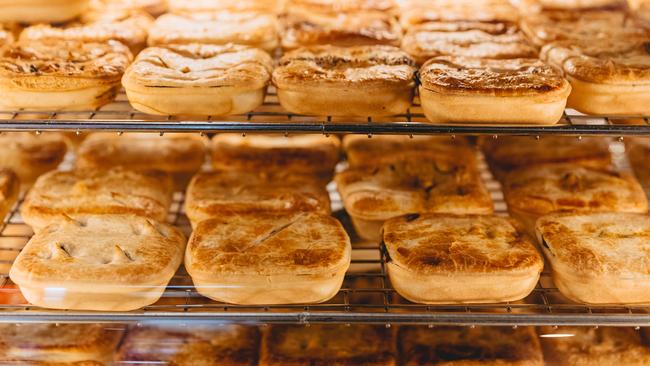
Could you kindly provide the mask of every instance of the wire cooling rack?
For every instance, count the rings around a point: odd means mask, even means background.
[[[230,322],[264,324],[275,323],[333,323],[344,324],[363,323],[392,325],[397,324],[446,325],[505,325],[512,326],[535,325],[626,326],[650,326],[650,307],[588,306],[572,303],[564,298],[554,286],[548,272],[544,272],[534,291],[525,300],[510,303],[427,306],[410,303],[394,291],[386,275],[386,258],[380,244],[359,242],[351,231],[353,250],[352,266],[346,277],[343,287],[333,299],[323,304],[272,306],[238,306],[214,302],[198,294],[185,270],[181,268],[167,287],[162,298],[155,304],[134,312],[99,312],[53,311],[30,306],[7,275],[13,261],[32,234],[19,215],[19,202],[0,228],[0,322],[173,322],[182,324],[198,322]],[[506,215],[506,208],[499,185],[488,172],[484,159],[480,157],[482,174],[492,194],[497,212]],[[189,234],[190,225],[183,211],[183,195],[179,192],[175,197],[169,221]],[[349,221],[342,209],[341,201],[334,187],[330,186],[334,211],[339,219],[349,228]],[[622,144],[614,144],[612,149],[622,151]]]
[[[568,109],[559,123],[553,126],[481,125],[443,125],[427,123],[417,96],[412,107],[406,114],[382,118],[316,117],[295,115],[287,112],[280,106],[275,89],[271,87],[263,105],[252,112],[245,115],[222,117],[209,117],[202,119],[184,116],[153,116],[138,112],[132,108],[123,92],[118,95],[115,101],[95,111],[81,112],[54,112],[0,111],[0,131],[79,131],[152,132],[195,132],[214,133],[223,132],[306,133],[317,133],[330,134],[341,133],[364,134],[436,134],[459,135],[541,135],[554,134],[580,136],[584,135],[609,136],[650,135],[650,116],[588,116]]]

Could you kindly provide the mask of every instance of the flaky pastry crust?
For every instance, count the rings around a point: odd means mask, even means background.
[[[263,331],[260,361],[260,366],[303,365],[326,365],[349,366],[355,365],[372,366],[395,366],[397,362],[397,356],[394,331],[381,326],[365,325],[356,325],[351,327],[332,325],[314,325],[308,328],[300,326],[282,325],[274,325]]]
[[[21,188],[25,190],[32,185],[39,176],[58,167],[64,159],[68,149],[65,138],[60,133],[43,133],[39,135],[27,132],[19,132],[17,133],[6,133],[0,134],[0,169],[8,169],[16,173],[21,183]]]
[[[20,191],[18,178],[13,171],[6,169],[0,169],[0,222],[4,221],[7,216],[17,201]]]
[[[438,327],[431,329],[424,327],[410,326],[400,328],[398,332],[398,345],[404,366],[496,366],[543,366],[544,362],[539,341],[532,327],[521,327],[514,329],[503,327]]]
[[[89,169],[70,172],[54,171],[40,177],[27,195],[21,207],[21,214],[25,222],[37,232],[54,222],[61,219],[63,215],[92,214],[126,214],[146,217],[162,222],[166,221],[168,212],[172,202],[173,184],[171,177],[167,174],[155,171],[143,172],[130,171],[122,168],[116,168],[108,170]]]

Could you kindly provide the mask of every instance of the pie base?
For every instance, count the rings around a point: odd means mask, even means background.
[[[0,110],[11,110],[24,109],[30,111],[83,111],[94,110],[113,101],[120,88],[119,83],[106,85],[95,86],[76,90],[60,91],[32,91],[10,86],[5,83],[0,83]]]
[[[567,106],[585,114],[602,115],[646,115],[650,114],[650,84],[631,84],[627,85],[605,84],[601,84],[583,81],[570,76],[567,76],[572,86],[573,90],[568,99]]]
[[[364,219],[350,215],[351,221],[358,237],[366,241],[377,243],[380,243],[382,240],[382,228],[386,220],[372,220]]]

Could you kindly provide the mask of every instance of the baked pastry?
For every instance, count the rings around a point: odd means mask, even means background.
[[[90,0],[90,4],[89,11],[82,16],[86,19],[90,13],[92,17],[98,16],[101,17],[103,13],[115,11],[144,11],[155,17],[159,16],[166,12],[168,8],[167,0]]]
[[[217,11],[224,11],[241,12],[256,11],[266,13],[280,13],[284,8],[285,0],[240,0],[234,1],[212,0],[194,0],[190,1],[184,0],[168,0],[170,12],[178,14],[194,14],[202,12]]]
[[[388,254],[387,272],[393,286],[400,295],[413,302],[428,304],[469,303],[495,303],[521,300],[530,294],[538,283],[543,267],[543,260],[530,239],[519,230],[513,220],[496,216],[466,216],[427,214],[411,214],[387,221],[383,227],[383,238]]]
[[[130,311],[155,303],[161,296],[170,280],[182,262],[185,240],[183,234],[175,228],[133,215],[65,215],[63,220],[57,220],[32,237],[15,260],[10,272],[11,280],[18,285],[23,295],[30,303],[44,308],[59,309],[105,311]]]
[[[185,44],[198,43],[203,44],[226,45],[232,43],[254,47],[271,52],[278,46],[278,24],[275,15],[256,12],[223,12],[211,12],[184,14],[167,14],[158,18],[150,30],[148,42],[150,46],[167,46],[173,44]]]
[[[114,167],[122,167],[132,170],[158,170],[172,174],[176,189],[184,190],[193,175],[201,169],[205,160],[207,138],[189,134],[177,133],[166,134],[162,136],[145,133],[131,133],[120,136],[112,133],[94,133],[87,137],[78,149],[76,164],[77,169],[110,169]]]
[[[507,173],[511,171],[536,165],[559,163],[569,163],[595,169],[607,169],[611,166],[612,158],[609,148],[610,140],[597,137],[585,137],[581,139],[563,136],[544,136],[539,139],[531,137],[509,136],[501,136],[497,139],[487,138],[481,139],[482,149],[490,165],[491,170],[498,179],[502,179]]]
[[[509,173],[504,177],[503,184],[505,198],[511,216],[524,224],[530,234],[534,232],[535,223],[539,217],[555,212],[620,212],[645,213],[649,210],[647,198],[641,186],[632,175],[612,170],[591,169],[568,163],[569,164],[553,164],[530,167]]]
[[[637,178],[644,187],[650,188],[650,139],[644,138],[631,138],[626,140],[626,146],[630,162],[634,170],[634,172]]]
[[[7,47],[14,41],[14,37],[11,31],[6,29],[0,24],[0,52],[6,47]]]
[[[14,206],[18,198],[19,192],[19,182],[17,176],[10,170],[4,169],[0,169],[0,223],[3,222]]]
[[[110,364],[114,352],[124,333],[120,327],[97,324],[82,324],[63,323],[59,324],[0,324],[0,363],[14,365],[66,365],[85,366]]]
[[[217,170],[231,170],[257,173],[264,172],[283,174],[311,175],[319,179],[325,184],[329,183],[333,175],[340,156],[340,142],[338,138],[315,135],[306,135],[279,136],[256,134],[243,136],[239,134],[218,134],[211,141],[212,165]]]
[[[173,326],[152,326],[131,328],[121,345],[115,360],[117,364],[141,363],[162,364],[177,366],[256,366],[258,357],[259,335],[257,328],[238,325],[219,325],[217,326],[194,326],[185,329]]]
[[[626,0],[519,0],[519,8],[526,12],[538,12],[552,10],[572,11],[581,10],[608,9],[624,9],[628,6]]]
[[[499,124],[538,124],[549,125],[557,123],[562,117],[571,89],[570,85],[557,70],[536,59],[481,59],[452,56],[442,56],[429,60],[420,70],[421,85],[419,89],[422,107],[428,120],[433,123],[476,123]]]
[[[0,133],[0,169],[8,169],[12,171],[17,175],[21,185],[21,189],[26,190],[32,185],[39,176],[49,171],[56,169],[62,162],[66,154],[68,149],[65,138],[60,133],[43,133],[39,135],[27,132]]]
[[[645,28],[650,28],[650,1],[646,0],[628,0],[628,2],[633,11],[633,14],[641,21],[641,25],[647,27]]]
[[[396,2],[392,0],[288,0],[286,6],[289,11],[297,10],[315,13],[342,13],[349,14],[355,12],[374,11],[388,13],[392,13],[396,11]]]
[[[398,345],[401,358],[401,366],[472,366],[476,365],[505,366],[544,366],[544,361],[539,341],[532,327],[521,327],[514,329],[506,327],[437,327],[430,329],[426,327],[409,326],[400,328],[398,332]]]
[[[650,281],[647,276],[649,270],[646,255],[648,248],[648,232],[650,228],[650,218],[644,214],[618,213],[561,213],[548,215],[539,219],[536,226],[536,233],[552,271],[553,281],[561,293],[567,298],[576,302],[591,304],[650,304]]]
[[[432,136],[380,135],[369,138],[364,135],[348,135],[344,137],[342,146],[347,158],[347,162],[351,167],[376,166],[385,165],[405,160],[418,160],[419,156],[434,157],[438,155],[453,155],[459,160],[474,161],[475,153],[464,138],[453,139],[441,136]]]
[[[517,23],[519,19],[519,15],[517,9],[507,0],[437,0],[433,2],[429,0],[405,0],[401,6],[401,10],[400,21],[403,28],[407,30],[416,25],[431,22],[456,22],[471,21],[491,23],[494,22],[500,22]]]
[[[400,160],[386,165],[351,168],[337,174],[335,180],[346,210],[351,217],[353,225],[358,235],[363,239],[377,242],[381,241],[381,228],[385,221],[402,215],[414,213],[483,214],[493,214],[493,203],[471,156],[464,156],[462,160],[454,156],[439,155],[434,157],[424,156],[409,160]]]
[[[351,245],[347,234],[340,223],[332,217],[317,213],[296,213],[280,215],[269,213],[256,212],[245,214],[224,213],[215,218],[200,222],[195,229],[189,242],[185,257],[185,266],[200,294],[217,301],[236,304],[255,305],[317,303],[326,302],[338,293],[351,260]]]
[[[291,173],[281,174],[275,174],[229,171],[218,171],[207,173],[199,173],[193,179],[188,188],[185,200],[185,211],[193,227],[204,220],[226,214],[247,214],[259,212],[282,214],[292,214],[298,212],[317,212],[325,214],[331,214],[329,194],[326,189],[311,177]]]
[[[282,47],[286,50],[327,44],[335,46],[386,45],[399,46],[401,38],[401,29],[396,19],[389,14],[378,11],[348,12],[341,12],[323,13],[298,11],[291,9],[284,19],[284,29],[282,39]]]
[[[23,220],[36,232],[40,232],[44,228],[67,215],[90,214],[96,215],[109,214],[124,214],[135,215],[149,218],[165,223],[172,202],[173,184],[171,177],[167,174],[155,171],[145,172],[128,171],[122,168],[115,168],[107,170],[90,169],[70,172],[54,171],[41,176],[27,195],[20,210]]]
[[[21,32],[19,40],[26,44],[36,41],[43,42],[55,42],[65,40],[81,41],[85,43],[104,43],[110,40],[118,41],[127,46],[134,55],[140,52],[146,45],[148,31],[154,20],[152,16],[142,11],[110,11],[92,21],[82,24],[74,24],[64,27],[55,27],[43,24],[33,26],[26,28]]]
[[[587,114],[628,115],[645,115],[650,114],[650,49],[647,38],[639,40],[632,39],[612,38],[606,40],[592,41],[594,40],[568,41],[548,45],[542,49],[541,57],[551,64],[563,70],[566,77],[571,82],[572,90],[567,106]]]
[[[168,115],[222,115],[246,113],[258,107],[263,103],[273,66],[273,61],[269,55],[262,50],[230,44],[223,46],[193,44],[189,45],[169,45],[165,47],[151,47],[140,53],[134,62],[127,70],[122,81],[130,103],[136,109],[149,114]]]
[[[0,92],[3,96],[0,100],[0,110],[8,110],[27,109],[33,111],[60,111],[71,110],[80,111],[96,109],[113,100],[120,87],[121,76],[132,59],[131,53],[127,47],[116,41],[101,43],[87,42],[79,40],[45,40],[18,42],[5,49],[0,56]]]
[[[415,84],[415,62],[404,52],[395,47],[385,46],[360,46],[344,48],[329,46],[321,46],[292,51],[285,54],[273,74],[273,82],[278,90],[278,97],[282,106],[291,113],[327,116],[377,116],[394,115],[406,112],[412,102]]]
[[[421,65],[431,58],[441,56],[458,56],[480,58],[508,59],[515,58],[535,58],[538,54],[537,49],[529,44],[525,36],[516,26],[505,23],[456,22],[431,22],[412,27],[405,35],[402,44],[402,49],[408,53]]]
[[[337,366],[357,365],[370,366],[395,366],[397,362],[394,331],[381,326],[365,325],[344,326],[332,325],[313,325],[309,327],[290,325],[274,325],[263,331],[260,361],[260,366],[308,365]]]
[[[560,366],[579,365],[615,365],[646,366],[650,357],[650,350],[642,339],[640,333],[632,328],[614,327],[562,327],[558,328],[542,327],[537,330],[541,337],[541,342],[547,364]],[[553,336],[557,334],[571,336]]]
[[[59,23],[71,20],[81,14],[88,8],[89,0],[0,0],[0,23]]]

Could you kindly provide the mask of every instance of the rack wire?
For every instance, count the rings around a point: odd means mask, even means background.
[[[483,326],[495,325],[508,326],[540,325],[611,326],[650,326],[650,307],[638,306],[589,306],[573,303],[563,297],[553,284],[549,272],[545,271],[533,292],[525,300],[510,303],[427,306],[411,303],[404,299],[391,287],[385,268],[387,258],[381,244],[359,242],[350,228],[353,245],[352,266],[339,293],[331,300],[323,304],[260,306],[243,306],[218,303],[203,297],[197,293],[188,274],[182,267],[167,287],[162,298],[157,303],[137,311],[127,312],[92,312],[47,310],[29,305],[8,277],[8,271],[13,261],[33,233],[24,223],[19,213],[20,201],[0,227],[0,322],[16,323],[33,322],[71,323],[124,322],[173,322],[177,324],[221,322],[253,323],[257,324],[286,323],[302,324],[321,323],[353,324],[360,323],[392,325],[401,324]],[[484,159],[480,156],[482,174],[491,192],[497,213],[506,215],[506,207],[499,185],[488,171]],[[188,220],[183,211],[183,194],[177,192],[168,221],[187,233],[191,230]],[[342,203],[332,184],[330,188],[335,215],[349,228],[349,221],[342,208]],[[623,151],[621,144],[614,144],[614,153]]]
[[[129,104],[125,94],[121,92],[114,102],[93,111],[82,112],[56,111],[0,111],[0,131],[70,131],[74,132],[101,131],[126,132],[187,132],[212,133],[229,132],[246,133],[251,132],[278,133],[369,134],[414,134],[475,135],[541,135],[554,134],[576,136],[611,136],[650,135],[650,116],[587,116],[567,108],[562,119],[557,125],[549,126],[497,125],[444,125],[427,123],[417,96],[413,106],[406,114],[383,118],[354,118],[301,116],[289,113],[280,106],[275,89],[271,87],[263,105],[252,112],[245,115],[222,117],[209,116],[202,119],[184,116],[153,116],[136,111]]]

